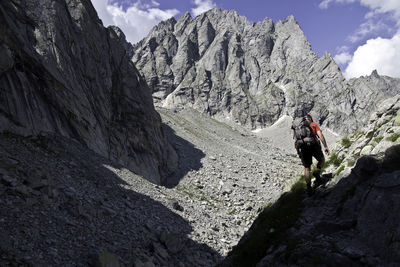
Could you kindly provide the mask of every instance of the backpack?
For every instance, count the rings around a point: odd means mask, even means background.
[[[312,130],[309,122],[307,122],[305,118],[296,118],[292,123],[292,128],[294,131],[294,137],[296,144],[297,147],[311,146],[312,145],[316,143],[317,143],[317,141]]]

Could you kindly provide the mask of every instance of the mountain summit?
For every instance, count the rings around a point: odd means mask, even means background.
[[[228,119],[253,129],[268,126],[284,115],[296,116],[312,112],[321,124],[339,132],[349,132],[358,128],[359,120],[355,115],[357,108],[355,103],[358,96],[353,87],[344,78],[339,68],[327,51],[321,58],[313,52],[311,46],[293,15],[275,23],[267,17],[262,22],[252,23],[232,10],[213,9],[194,18],[187,12],[177,20],[172,18],[154,27],[147,37],[135,45],[133,60],[139,70],[144,76],[152,91],[155,104],[167,107],[190,107],[219,119]],[[363,106],[368,106],[371,101],[376,101],[395,95],[386,88],[378,89],[379,99],[363,99]],[[364,87],[360,87],[357,91],[363,91]]]

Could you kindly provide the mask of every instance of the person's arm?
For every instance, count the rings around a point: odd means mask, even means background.
[[[323,134],[322,133],[320,129],[318,132],[317,130],[317,135],[318,135],[324,147],[324,150],[327,155],[331,154],[330,153],[325,139]]]
[[[296,150],[298,155],[300,156],[300,153],[299,148],[296,141],[295,134],[293,133],[294,146]],[[294,119],[293,118],[292,125],[291,129],[294,130],[293,123]]]

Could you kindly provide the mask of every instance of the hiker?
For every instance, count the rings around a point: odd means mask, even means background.
[[[320,139],[324,147],[324,150],[327,155],[330,153],[325,139],[322,133],[320,128],[317,124],[313,122],[312,116],[308,114],[304,117],[293,120],[292,128],[294,131],[295,147],[305,169],[304,172],[305,179],[307,186],[307,192],[310,196],[313,192],[311,185],[310,168],[312,164],[312,156],[318,161],[316,170],[312,173],[316,179],[314,185],[317,186],[322,184],[321,174],[321,170],[324,164],[325,160],[324,156],[321,150]]]

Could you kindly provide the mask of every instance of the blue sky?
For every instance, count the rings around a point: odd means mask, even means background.
[[[246,0],[242,1],[222,0],[91,0],[105,26],[116,25],[122,29],[131,43],[136,43],[146,36],[153,26],[164,20],[173,16],[177,18],[188,11],[194,17],[214,7],[231,10],[235,10],[252,22],[262,21],[266,17],[272,18],[274,22],[285,19],[288,15],[294,15],[314,50],[321,57],[326,50],[332,55],[347,79],[370,74],[376,68],[379,74],[395,77],[400,77],[400,0]]]

